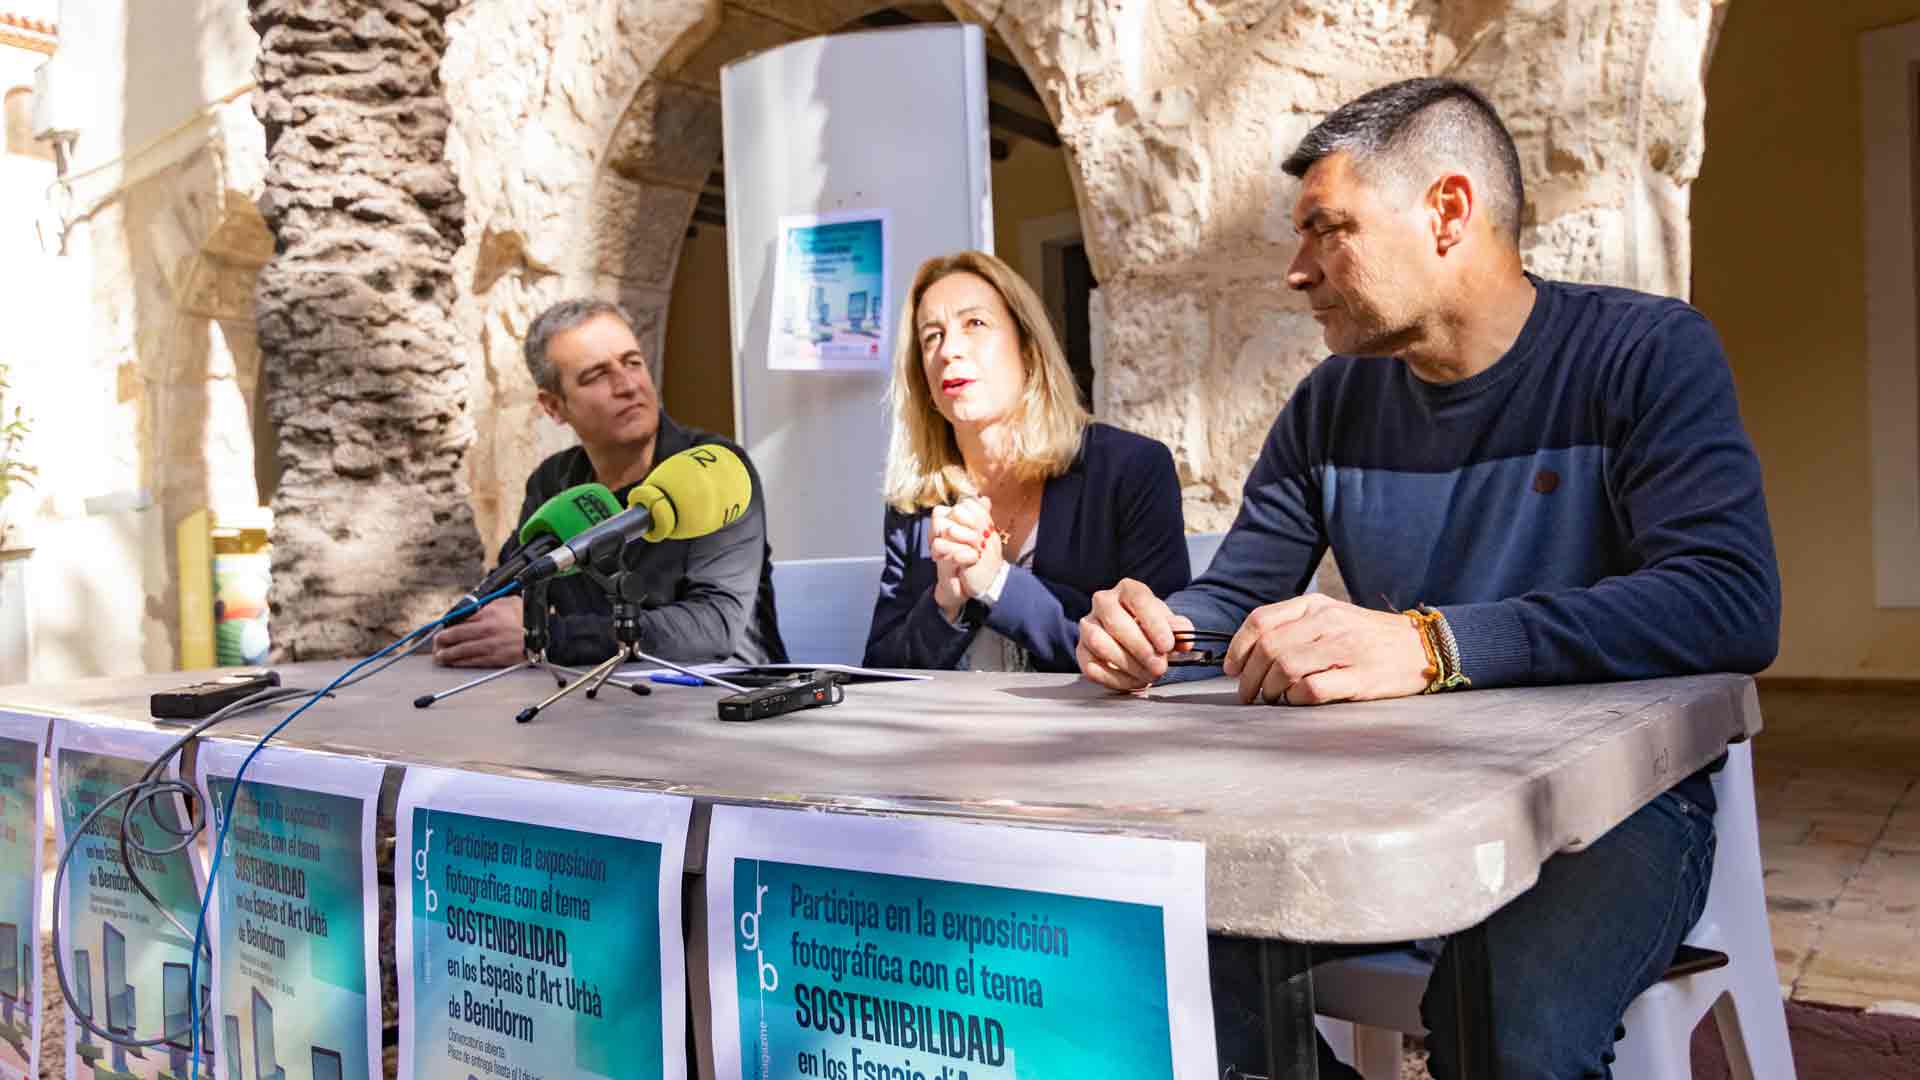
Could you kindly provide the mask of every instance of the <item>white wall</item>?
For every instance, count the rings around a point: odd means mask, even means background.
[[[248,23],[245,0],[60,0],[58,17],[60,44],[57,59],[63,77],[58,88],[85,98],[84,125],[73,148],[72,171],[79,174],[109,166],[165,137],[215,103],[251,87],[259,40]],[[137,44],[130,56],[129,41]]]
[[[33,424],[26,457],[41,469],[36,487],[8,505],[34,555],[24,566],[32,633],[27,678],[42,681],[165,670],[174,666],[168,532],[164,508],[156,503],[153,458],[166,447],[169,417],[151,403],[172,393],[163,362],[177,352],[160,297],[170,291],[165,279],[172,235],[155,222],[192,234],[193,207],[155,215],[153,201],[205,194],[176,178],[166,189],[129,191],[220,138],[229,185],[246,167],[232,159],[258,149],[233,135],[236,121],[254,127],[248,97],[258,45],[242,0],[0,0],[8,11],[57,23],[59,45],[54,58],[0,47],[0,89],[34,84],[33,68],[51,63],[47,106],[77,133],[62,181],[48,162],[0,155],[0,323],[8,328],[0,358],[12,366],[13,403],[25,404]],[[234,427],[234,419],[214,412],[208,420]]]

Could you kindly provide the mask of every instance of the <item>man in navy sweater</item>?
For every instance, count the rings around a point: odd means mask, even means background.
[[[1243,702],[1302,705],[1456,689],[1598,681],[1765,668],[1777,651],[1781,591],[1758,462],[1741,422],[1726,358],[1709,322],[1685,303],[1621,289],[1543,281],[1524,272],[1518,244],[1524,195],[1515,143],[1480,93],[1452,80],[1416,79],[1380,88],[1340,108],[1307,135],[1282,167],[1302,182],[1292,216],[1301,243],[1286,280],[1308,300],[1333,354],[1302,382],[1275,422],[1245,487],[1240,513],[1205,575],[1163,600],[1134,580],[1097,594],[1080,626],[1079,663],[1087,678],[1117,690],[1137,690],[1165,675],[1176,629],[1233,632],[1224,662]],[[1712,857],[1713,794],[1704,773],[1688,777],[1584,850],[1549,859],[1537,885],[1488,920],[1496,1045],[1504,1080],[1607,1076],[1616,1025],[1633,997],[1659,977],[1703,905]],[[1259,1038],[1215,958],[1223,1060],[1249,1060]],[[1430,1030],[1453,1030],[1452,955],[1444,951],[1422,1007]],[[1302,592],[1329,546],[1357,605]],[[1439,1080],[1458,1076],[1450,1040],[1434,1040],[1431,1068]]]

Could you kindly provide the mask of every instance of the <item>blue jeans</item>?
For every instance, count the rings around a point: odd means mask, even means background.
[[[1608,1080],[1618,1025],[1632,999],[1660,978],[1704,906],[1715,851],[1711,814],[1674,791],[1660,795],[1581,852],[1563,852],[1545,861],[1536,885],[1490,916],[1486,924],[1492,987],[1492,1020],[1500,1080]],[[1219,970],[1220,960],[1233,965],[1242,954],[1214,949],[1215,1012],[1221,1062],[1259,1071],[1264,1059],[1257,974]],[[1429,1069],[1437,1080],[1456,1080],[1460,1073],[1450,1032],[1457,1030],[1451,949],[1443,949],[1420,1009],[1431,1032]],[[1319,1052],[1323,1080],[1358,1079],[1321,1044]]]

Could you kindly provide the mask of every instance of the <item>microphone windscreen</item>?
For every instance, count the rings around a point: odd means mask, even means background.
[[[628,496],[628,507],[645,506],[651,513],[651,525],[643,537],[651,543],[666,539],[685,540],[707,535],[743,517],[752,498],[752,481],[742,458],[723,445],[710,443],[689,448],[662,461]]]
[[[565,542],[596,524],[615,516],[623,509],[607,487],[598,483],[586,483],[564,490],[543,503],[520,529],[519,540],[524,544],[541,535],[552,535]]]

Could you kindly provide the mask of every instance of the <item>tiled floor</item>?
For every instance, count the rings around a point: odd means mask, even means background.
[[[1760,696],[1765,729],[1755,743],[1755,771],[1768,899],[1780,978],[1794,1000],[1920,1015],[1920,695],[1766,690]]]

